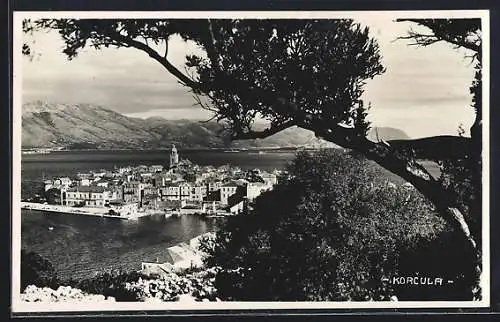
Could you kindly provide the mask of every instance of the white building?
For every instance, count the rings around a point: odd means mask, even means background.
[[[220,181],[209,181],[207,184],[207,190],[210,192],[219,190],[221,188],[222,184]]]
[[[82,186],[90,186],[91,182],[91,180],[87,178],[83,178],[79,180],[79,185]]]
[[[192,190],[193,187],[189,183],[185,182],[181,182],[179,183],[174,183],[168,184],[164,187],[160,188],[160,194],[163,199],[168,200],[191,200]]]
[[[228,211],[232,214],[239,214],[243,212],[245,208],[245,200],[242,199],[230,205],[229,204]]]
[[[80,205],[84,206],[95,207],[105,207],[110,201],[118,199],[118,193],[109,189],[103,187],[89,186],[81,186],[67,189],[66,191],[62,191],[62,196],[61,200],[63,205],[72,206]]]
[[[196,186],[192,186],[190,190],[189,200],[194,201],[203,201],[204,197],[208,196],[207,195],[207,187],[203,185],[194,185]]]
[[[221,204],[226,205],[228,204],[228,199],[237,192],[238,186],[238,184],[234,182],[229,182],[225,184],[223,184],[220,188],[220,198]]]
[[[71,186],[72,182],[72,180],[68,177],[63,177],[52,180],[46,180],[44,181],[44,185],[45,191],[46,191],[53,188],[60,189],[60,190],[67,189]]]
[[[246,187],[247,192],[246,195],[249,200],[253,200],[265,191],[270,190],[272,186],[268,184],[260,182],[249,182]]]
[[[72,183],[72,180],[68,177],[62,177],[60,178],[59,178],[61,186],[70,187]]]
[[[261,171],[260,176],[264,181],[267,185],[273,186],[273,185],[277,184],[277,176],[274,174],[272,173],[262,172]]]
[[[130,167],[121,167],[123,168],[119,168],[118,171],[119,174],[122,175],[126,173],[128,173],[133,169]]]
[[[45,191],[49,191],[48,190],[54,187],[54,182],[51,180],[45,180],[44,183],[44,187]]]
[[[172,200],[180,200],[180,186],[177,184],[166,184],[164,187],[160,188],[160,194],[162,198],[162,199],[174,201]]]

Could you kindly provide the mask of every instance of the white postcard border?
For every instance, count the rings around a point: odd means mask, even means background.
[[[490,306],[490,273],[489,178],[489,131],[490,37],[489,10],[433,10],[431,11],[116,11],[112,12],[90,11],[49,11],[41,12],[19,11],[13,13],[13,114],[12,124],[13,128],[12,175],[12,277],[12,312],[17,313],[42,312],[75,312],[155,310],[258,310],[285,309],[356,309],[433,308],[481,308]],[[483,199],[482,230],[483,246],[482,252],[483,268],[481,283],[483,296],[481,301],[436,301],[362,302],[196,302],[189,304],[175,302],[149,303],[138,302],[128,303],[119,302],[98,304],[78,303],[25,303],[20,300],[20,238],[21,234],[20,205],[21,161],[22,53],[22,20],[26,18],[34,19],[45,18],[137,18],[225,18],[272,18],[279,19],[292,18],[315,19],[354,18],[365,15],[376,16],[383,18],[482,18],[483,46],[483,110]]]

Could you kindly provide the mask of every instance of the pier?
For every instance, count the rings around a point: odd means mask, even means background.
[[[142,217],[153,215],[159,213],[157,212],[153,213],[144,211],[145,212],[136,212],[130,215],[123,216],[117,215],[110,215],[107,208],[75,207],[71,207],[59,205],[54,205],[37,203],[29,202],[21,202],[21,209],[29,210],[33,210],[65,214],[84,215],[88,216],[101,217],[112,218],[126,220],[135,220]]]

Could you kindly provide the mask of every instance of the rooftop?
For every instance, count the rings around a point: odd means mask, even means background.
[[[68,189],[67,191],[70,192],[87,192],[98,193],[102,193],[105,191],[110,191],[110,190],[100,186],[80,186],[76,187],[73,187]]]

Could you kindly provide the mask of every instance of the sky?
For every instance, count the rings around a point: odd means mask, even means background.
[[[192,96],[177,80],[146,54],[134,49],[122,48],[110,48],[98,50],[87,48],[74,59],[70,61],[62,54],[63,42],[56,33],[39,33],[25,39],[31,43],[37,55],[32,59],[23,56],[22,71],[22,102],[38,100],[57,103],[85,103],[96,104],[133,117],[160,116],[169,119],[209,119],[210,113],[196,106]],[[390,18],[375,15],[360,16],[356,21],[370,28],[371,35],[379,42],[383,65],[388,69],[385,73],[367,82],[363,99],[372,105],[368,118],[374,126],[387,126],[401,129],[413,138],[437,135],[456,135],[461,123],[466,129],[472,124],[474,116],[469,88],[473,78],[473,67],[463,51],[453,49],[449,44],[442,42],[425,48],[409,45],[409,41],[395,39],[405,35],[410,28],[419,29],[413,23],[395,22]],[[193,44],[174,38],[169,44],[168,59],[182,71],[185,54],[200,52]]]

